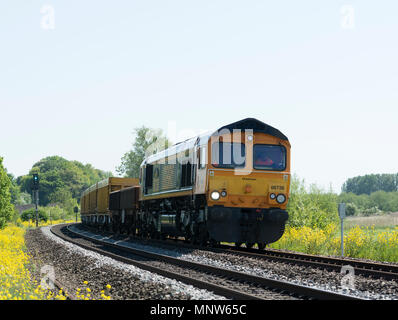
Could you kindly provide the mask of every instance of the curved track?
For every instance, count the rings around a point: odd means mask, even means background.
[[[326,269],[339,272],[343,266],[348,265],[352,266],[355,270],[355,274],[359,274],[365,276],[370,276],[376,278],[380,278],[392,280],[398,280],[398,265],[367,261],[363,261],[346,258],[331,257],[307,254],[302,253],[279,251],[281,250],[267,249],[262,251],[257,249],[239,248],[226,245],[222,245],[217,247],[227,252],[234,253],[245,256],[282,262],[287,263],[292,263],[297,265],[301,265]]]
[[[347,265],[352,266],[355,270],[355,274],[378,279],[394,280],[398,280],[398,264],[384,263],[373,261],[358,260],[346,257],[344,258],[315,255],[296,252],[283,251],[275,249],[269,249],[262,250],[253,248],[239,247],[232,245],[219,245],[207,247],[189,244],[181,239],[169,239],[162,241],[151,239],[145,241],[162,244],[173,243],[179,242],[179,245],[186,248],[191,248],[207,250],[217,253],[228,253],[252,258],[279,262],[312,267],[331,271],[340,272],[342,267]]]
[[[279,299],[284,295],[288,298],[315,299],[330,300],[328,299],[349,300],[360,300],[360,298],[316,288],[299,285],[283,281],[279,281],[214,267],[198,263],[188,261],[164,255],[131,248],[117,243],[117,241],[111,242],[85,235],[80,231],[74,230],[65,225],[60,225],[50,228],[53,233],[64,240],[71,242],[86,249],[91,250],[115,259],[164,276],[170,278],[172,278],[199,288],[208,290],[231,299]],[[153,261],[157,261],[154,265]]]
[[[357,260],[350,258],[331,257],[294,252],[283,251],[275,249],[269,249],[261,250],[253,248],[239,247],[232,245],[218,245],[211,247],[206,247],[189,244],[181,239],[170,239],[163,241],[151,239],[147,239],[148,243],[161,244],[174,243],[178,242],[180,246],[187,248],[191,248],[207,250],[217,253],[228,253],[252,258],[279,262],[305,266],[327,270],[331,271],[340,272],[343,266],[349,265],[354,268],[355,274],[378,279],[394,280],[398,281],[398,264],[391,264],[372,261]]]

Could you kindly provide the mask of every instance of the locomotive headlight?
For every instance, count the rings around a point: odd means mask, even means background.
[[[277,198],[276,196],[276,201],[280,204],[284,203],[286,200],[286,196],[283,194],[278,194]]]
[[[210,196],[212,200],[219,200],[220,197],[220,193],[217,191],[213,191]]]
[[[225,191],[224,189],[221,193],[222,198],[223,197],[226,197],[227,195],[226,189]]]
[[[270,197],[273,201],[276,197],[277,196],[273,193],[272,194],[271,192]]]

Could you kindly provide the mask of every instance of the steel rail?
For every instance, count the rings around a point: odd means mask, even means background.
[[[262,286],[266,290],[276,290],[283,293],[288,293],[303,298],[327,300],[363,300],[361,298],[341,293],[329,291],[317,288],[300,285],[284,281],[265,278],[245,273],[223,269],[207,265],[184,260],[164,255],[131,248],[93,238],[71,230],[68,225],[68,231],[75,235],[100,245],[104,248],[111,248],[130,253],[150,259],[162,261],[182,267],[202,271],[200,272],[209,273],[237,281],[249,283]],[[141,263],[117,254],[112,253],[108,250],[96,248],[78,243],[75,243],[89,250],[93,250],[105,255],[109,256],[117,260],[136,265],[140,268],[157,273],[169,278],[174,278],[180,281],[191,284],[199,288],[204,289],[211,290],[218,294],[235,299],[259,299],[259,297],[240,292],[238,293],[234,290],[205,282],[197,280]],[[51,231],[62,238],[66,237],[59,232],[54,231],[54,226]],[[71,239],[66,240],[71,242]]]
[[[261,250],[252,248],[238,247],[226,244],[213,246],[212,247],[189,244],[181,239],[169,239],[161,241],[154,239],[145,239],[148,243],[165,244],[170,244],[178,242],[181,247],[212,251],[216,253],[227,253],[239,255],[246,257],[266,260],[277,261],[284,263],[288,263],[340,272],[342,267],[348,265],[352,266],[356,274],[364,276],[389,280],[398,280],[398,265],[390,264],[385,264],[377,262],[367,261],[361,261],[348,258],[343,258],[314,255],[297,252],[290,252],[273,249],[269,249]],[[112,235],[110,232],[106,234]]]
[[[266,260],[277,261],[284,263],[288,263],[339,272],[343,266],[349,265],[353,267],[356,274],[364,276],[389,280],[394,280],[398,281],[398,265],[367,261],[361,261],[348,258],[343,258],[314,255],[297,252],[290,252],[273,249],[269,249],[261,250],[253,248],[237,247],[227,244],[212,246],[212,247],[189,244],[181,239],[169,239],[161,241],[154,239],[145,239],[148,243],[165,244],[170,244],[178,242],[181,247],[212,251],[216,253],[227,253],[239,255],[246,257]],[[112,233],[108,233],[107,234],[112,235]]]
[[[271,260],[284,262],[285,263],[294,263],[294,264],[327,269],[339,272],[343,266],[348,265],[352,266],[357,274],[379,278],[394,280],[398,280],[398,265],[392,265],[375,262],[358,261],[356,260],[344,258],[330,257],[315,255],[300,253],[280,251],[273,249],[268,249],[261,251],[257,249],[237,248],[227,245],[221,245],[216,247],[227,252],[235,253],[249,257]]]
[[[203,281],[165,270],[149,265],[110,251],[104,248],[108,248],[117,249],[121,251],[129,251],[125,248],[85,236],[82,235],[69,230],[68,231],[76,236],[77,235],[82,238],[101,245],[103,249],[84,244],[67,236],[59,229],[52,227],[51,232],[55,235],[64,240],[79,246],[87,250],[93,251],[121,262],[132,265],[144,270],[161,275],[165,277],[174,279],[181,282],[192,285],[198,288],[213,291],[215,294],[238,300],[259,300],[260,298],[249,294],[231,289],[223,286],[217,285]],[[146,255],[146,257],[150,257],[150,255]]]

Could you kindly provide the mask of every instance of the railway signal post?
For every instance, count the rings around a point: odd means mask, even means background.
[[[77,222],[79,209],[76,205],[74,208],[74,212],[76,216],[76,224]]]
[[[340,216],[341,224],[341,255],[343,258],[344,254],[344,237],[343,222],[346,215],[345,211],[346,205],[345,203],[340,203],[338,206],[339,218]]]
[[[33,174],[33,188],[35,201],[36,211],[36,227],[38,227],[38,218],[39,220],[38,213],[38,203],[39,197],[38,193],[39,187],[39,178],[38,174]]]

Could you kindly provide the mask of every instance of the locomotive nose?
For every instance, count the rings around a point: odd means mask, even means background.
[[[286,179],[280,174],[276,174],[270,179],[267,177],[262,177],[254,173],[246,176],[240,176],[228,174],[222,171],[213,171],[209,178],[209,195],[208,193],[209,206],[216,205],[221,205],[225,207],[236,207],[241,206],[249,208],[266,208],[277,207],[285,209],[287,204],[288,185]]]

